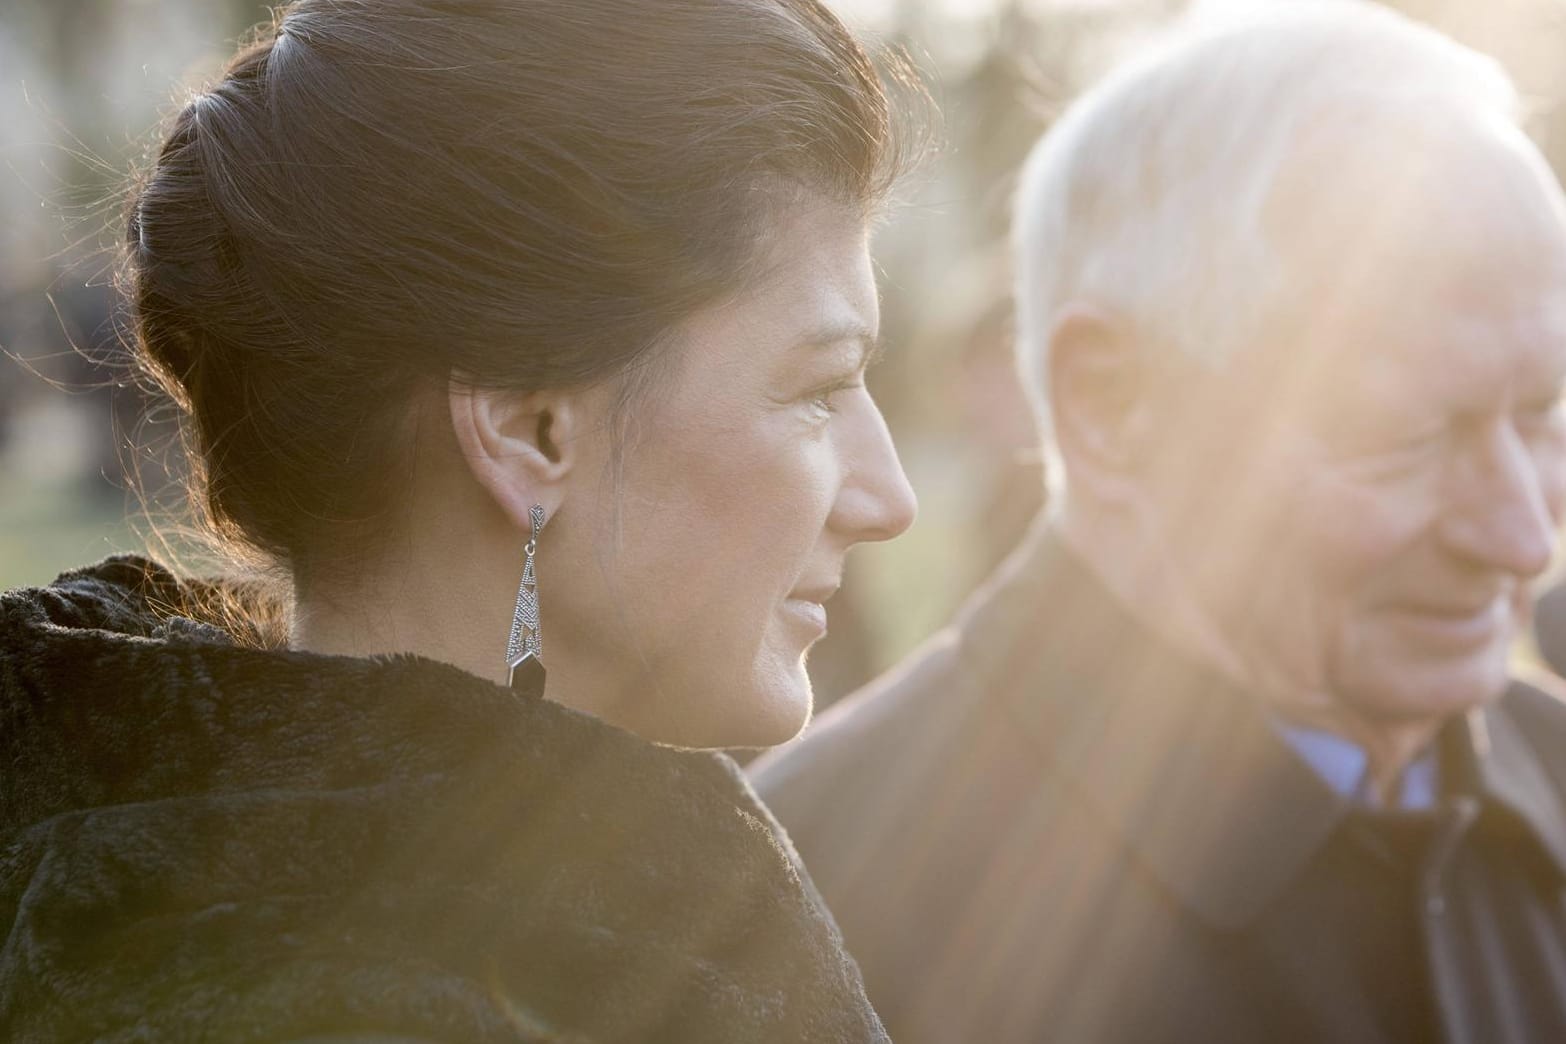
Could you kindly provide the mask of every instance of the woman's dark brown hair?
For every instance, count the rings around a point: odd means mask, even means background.
[[[740,288],[770,212],[803,191],[867,209],[879,201],[902,165],[887,97],[865,52],[817,0],[297,0],[230,62],[217,82],[179,111],[128,210],[125,271],[137,356],[182,410],[197,507],[221,537],[261,551],[294,572],[326,567],[367,540],[394,502],[410,442],[408,403],[420,383],[462,373],[481,386],[533,389],[592,383],[652,359],[661,336],[696,309]]]

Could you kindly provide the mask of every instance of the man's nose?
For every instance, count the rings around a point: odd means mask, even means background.
[[[1454,494],[1462,508],[1451,515],[1446,535],[1450,544],[1479,563],[1525,578],[1537,575],[1547,568],[1555,546],[1556,528],[1545,489],[1559,487],[1561,476],[1546,473],[1546,469],[1560,469],[1566,466],[1554,453],[1541,460],[1509,419],[1494,424],[1463,463]]]

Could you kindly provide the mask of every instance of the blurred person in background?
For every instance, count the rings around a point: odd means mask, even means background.
[[[867,54],[816,0],[485,2],[301,0],[285,8],[173,120],[126,214],[124,271],[137,360],[184,414],[197,509],[224,544],[282,581],[193,581],[145,558],[121,556],[0,597],[0,902],[8,918],[0,971],[0,1036],[14,1041],[372,1039],[448,1041],[885,1041],[821,900],[731,760],[700,748],[767,746],[796,734],[811,709],[804,654],[819,637],[850,546],[895,536],[911,523],[915,502],[863,377],[879,333],[867,226],[910,153]]]
[[[925,1042],[1513,1042],[1566,1040],[1566,711],[1554,696],[1510,677],[1509,648],[1527,621],[1531,582],[1549,563],[1566,499],[1566,202],[1542,157],[1519,128],[1516,91],[1495,63],[1383,8],[1325,2],[1269,7],[1239,21],[1187,27],[1082,96],[1037,146],[1021,177],[1015,219],[1019,360],[1060,484],[1046,518],[952,626],[888,676],[827,713],[796,743],[759,759],[752,773],[833,909],[894,1040]]]

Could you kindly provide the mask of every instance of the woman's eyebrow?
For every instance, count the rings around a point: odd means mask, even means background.
[[[860,352],[859,366],[866,367],[872,365],[884,354],[886,342],[880,334],[861,323],[851,322],[824,327],[814,331],[801,340],[800,347],[807,348],[825,349],[852,342],[858,345]]]

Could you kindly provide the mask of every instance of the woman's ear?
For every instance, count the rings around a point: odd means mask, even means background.
[[[1048,356],[1048,377],[1050,416],[1055,442],[1073,486],[1087,490],[1104,503],[1122,502],[1132,493],[1146,461],[1153,426],[1150,396],[1150,370],[1147,352],[1126,324],[1097,310],[1073,305],[1065,310],[1053,329]]]
[[[450,415],[456,442],[472,475],[519,530],[530,529],[529,508],[538,503],[552,519],[563,500],[565,480],[575,466],[582,414],[578,396],[567,390],[521,392],[477,387],[454,373],[447,383]]]

